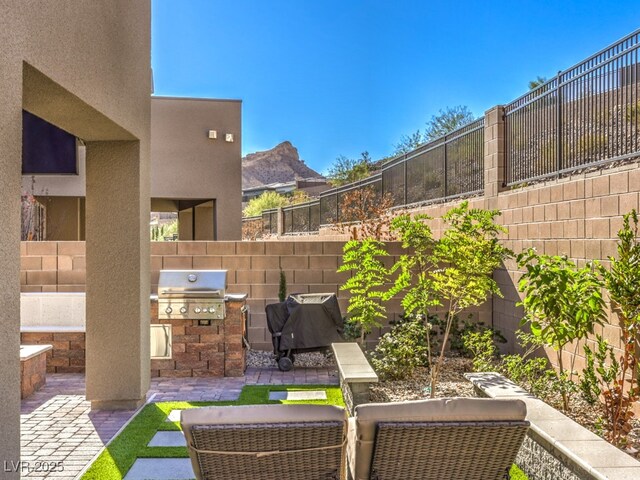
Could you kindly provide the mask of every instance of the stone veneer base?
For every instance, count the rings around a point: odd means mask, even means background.
[[[498,373],[487,372],[466,374],[467,379],[471,381],[479,395],[494,398],[519,398],[527,404],[527,420],[531,422],[531,427],[515,463],[533,480],[629,480],[633,478],[640,478],[640,462],[631,457],[537,398],[522,389]]]

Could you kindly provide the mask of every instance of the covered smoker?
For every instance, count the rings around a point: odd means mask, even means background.
[[[285,302],[266,305],[267,326],[271,334],[277,363],[280,370],[287,371],[292,368],[294,360],[294,353],[327,349],[333,343],[342,341],[343,321],[336,295],[332,293],[316,293],[312,294],[291,294]]]

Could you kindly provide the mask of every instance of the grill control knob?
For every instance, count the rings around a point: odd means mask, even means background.
[[[201,308],[199,307],[195,307],[194,310],[195,313],[197,314],[201,313]]]
[[[215,313],[215,308],[213,307],[209,307],[208,311],[210,312],[208,313]]]
[[[167,307],[165,311],[167,315],[168,314],[171,314],[173,310],[172,309],[170,306],[168,307]]]
[[[180,308],[180,313],[184,314],[187,313],[187,308],[183,306],[183,307]]]

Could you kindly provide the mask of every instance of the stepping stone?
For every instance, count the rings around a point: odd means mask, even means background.
[[[186,440],[183,433],[180,431],[158,431],[150,441],[147,446],[152,447],[182,447],[186,446]]]
[[[143,458],[137,459],[124,478],[124,480],[190,480],[196,477],[192,468],[190,458]]]
[[[327,400],[326,391],[322,390],[319,391],[309,390],[307,391],[273,391],[269,392],[269,400],[273,400],[280,401],[284,400],[291,401]]]
[[[172,410],[165,421],[168,422],[179,422],[180,420],[180,412],[183,410]]]

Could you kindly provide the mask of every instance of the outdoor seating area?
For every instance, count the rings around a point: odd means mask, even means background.
[[[639,5],[542,5],[533,13],[529,5],[468,2],[462,7],[355,2],[213,2],[5,0],[0,4],[0,441],[0,480],[640,480],[640,52]]]
[[[502,480],[511,467],[528,428],[525,404],[518,400],[464,399],[440,399],[390,404],[370,404],[357,407],[354,416],[348,419],[344,408],[318,405],[271,405],[259,407],[207,407],[183,411],[180,418],[197,479],[213,479],[228,475],[233,478],[275,480],[283,476],[300,479],[340,479],[346,467],[350,478],[358,480],[403,478],[409,480],[432,479],[451,480],[463,477],[472,471],[475,478]]]

